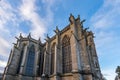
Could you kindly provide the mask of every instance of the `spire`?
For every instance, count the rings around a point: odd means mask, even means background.
[[[73,24],[75,20],[74,16],[71,14],[70,15],[69,20],[71,25],[72,24]]]
[[[38,42],[41,43],[41,38],[39,36]]]
[[[80,15],[78,15],[78,19],[80,19]]]
[[[72,13],[70,13],[70,18],[72,16],[73,17]]]
[[[78,22],[80,22],[80,16],[79,14],[76,20]]]
[[[53,31],[56,33],[56,34],[60,32],[60,29],[59,31],[58,26],[56,26],[56,30]]]
[[[22,34],[21,32],[19,38],[21,39],[22,37],[23,39]]]
[[[59,31],[58,26],[56,26],[56,31]]]
[[[50,38],[47,33],[47,39],[51,39]]]
[[[30,39],[31,37],[31,33],[28,34],[30,35],[26,36]]]
[[[75,20],[76,22],[80,24],[80,15],[78,15],[78,16]]]
[[[48,33],[45,40],[48,42],[50,40],[50,36],[49,38]]]

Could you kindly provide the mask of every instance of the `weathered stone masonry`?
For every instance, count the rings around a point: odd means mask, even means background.
[[[92,32],[93,31],[88,31],[87,28],[83,28],[83,24],[84,20],[80,20],[80,19],[79,15],[75,20],[75,17],[71,14],[69,18],[70,23],[62,30],[59,30],[57,26],[55,31],[54,29],[55,34],[54,36],[50,38],[48,35],[46,39],[45,38],[46,42],[44,43],[42,43],[40,39],[38,40],[33,39],[30,34],[26,37],[23,37],[21,34],[17,39],[17,43],[15,44],[14,45],[12,50],[11,51],[9,59],[3,75],[3,80],[102,80],[102,77],[98,60],[98,57],[96,51],[94,40],[93,41],[94,36]]]

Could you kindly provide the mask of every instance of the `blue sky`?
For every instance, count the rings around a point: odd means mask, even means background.
[[[38,39],[39,39],[40,36],[43,41],[45,37],[48,33],[50,37],[51,36],[55,33],[53,31],[57,25],[60,29],[62,29],[69,24],[69,20],[68,19],[71,12],[76,18],[79,14],[81,19],[86,19],[86,22],[84,23],[84,27],[88,27],[94,32],[96,37],[95,38],[96,47],[102,72],[105,77],[109,80],[114,80],[116,73],[115,75],[115,70],[118,64],[119,66],[120,64],[119,60],[120,56],[119,46],[120,44],[120,32],[120,0],[70,0],[23,0],[1,0],[0,3],[0,72],[3,72],[3,70],[6,65],[9,56],[10,50],[11,49],[13,45],[12,43],[16,42],[15,38],[13,37],[18,36],[21,32],[23,36],[27,36],[30,32],[31,33],[33,38]]]

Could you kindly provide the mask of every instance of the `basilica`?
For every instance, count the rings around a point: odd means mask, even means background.
[[[29,35],[25,37],[20,34],[20,36],[15,38],[17,39],[17,41],[14,45],[10,53],[10,54],[7,65],[4,71],[2,80],[102,80],[102,76],[100,68],[97,54],[94,41],[94,36],[92,31],[88,30],[88,28],[84,28],[83,25],[83,24],[85,20],[81,20],[79,14],[77,18],[76,18],[71,14],[69,18],[69,22],[68,25],[61,30],[59,30],[57,26],[55,30],[54,29],[55,35],[51,37],[47,36],[44,43],[39,39],[40,40],[33,39],[29,33]]]

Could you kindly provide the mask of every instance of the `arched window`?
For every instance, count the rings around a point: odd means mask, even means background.
[[[72,66],[71,55],[71,51],[70,42],[70,38],[69,37],[65,35],[62,41],[62,61],[63,65],[62,63],[63,71],[63,73],[68,73],[72,71]]]
[[[51,48],[51,72],[49,73],[53,74],[54,72],[54,67],[55,55],[55,43],[54,43]]]
[[[27,58],[26,70],[25,74],[29,76],[33,76],[34,65],[35,57],[35,49],[34,45],[32,45],[29,50],[29,52]]]

